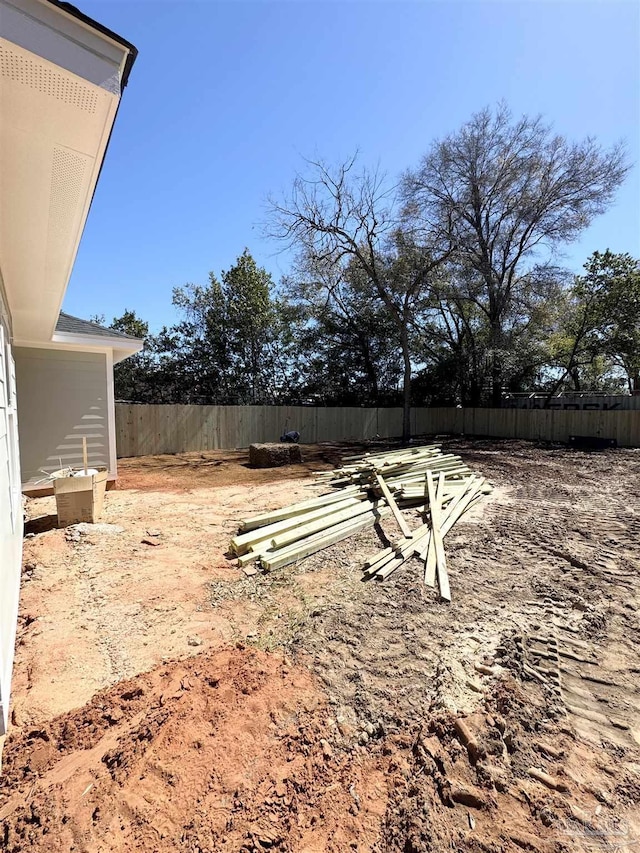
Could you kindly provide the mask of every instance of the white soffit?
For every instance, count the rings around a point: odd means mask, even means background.
[[[96,351],[104,353],[111,353],[114,364],[119,362],[141,351],[145,341],[133,339],[129,340],[117,337],[111,338],[101,336],[79,335],[68,335],[55,332],[51,341],[31,341],[14,339],[13,344],[14,348],[21,348],[87,352]]]
[[[96,31],[74,16],[44,0],[0,0],[0,35],[9,41],[115,94],[120,94],[122,75],[128,52],[123,45]]]
[[[50,340],[58,317],[119,101],[118,96],[4,39],[0,39],[0,261],[16,338]]]
[[[101,335],[95,336],[80,334],[72,334],[55,331],[51,342],[61,347],[84,350],[91,349],[112,349],[114,364],[142,350],[145,340],[117,336],[111,337]]]
[[[127,52],[122,45],[97,32],[70,14],[42,0],[0,0],[0,14],[2,18],[2,37],[49,61],[115,94],[120,95],[122,74],[127,56]]]

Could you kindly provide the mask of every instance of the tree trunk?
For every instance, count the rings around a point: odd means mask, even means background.
[[[500,408],[502,404],[502,366],[494,351],[492,360],[491,377],[491,394],[490,403],[493,408]]]
[[[468,405],[475,408],[480,407],[482,400],[482,390],[476,379],[474,377],[470,384],[468,399],[462,401],[464,405]]]
[[[492,349],[491,370],[491,392],[490,403],[493,408],[500,408],[502,404],[502,385],[503,375],[501,357],[496,355],[496,351],[499,351],[502,344],[502,331],[500,323],[496,316],[491,322],[491,345]]]
[[[378,405],[379,399],[379,391],[377,373],[371,357],[369,345],[368,341],[360,335],[361,350],[368,381],[370,400],[374,405]]]
[[[501,375],[494,375],[492,378],[491,406],[495,408],[501,408],[502,402],[502,388]]]
[[[571,372],[571,378],[573,382],[575,392],[581,392],[581,386],[579,372],[577,368],[574,368]]]
[[[411,438],[411,425],[410,421],[411,411],[411,388],[412,368],[409,349],[409,341],[406,326],[401,331],[401,342],[404,367],[403,382],[403,409],[402,442],[403,445],[408,445]]]

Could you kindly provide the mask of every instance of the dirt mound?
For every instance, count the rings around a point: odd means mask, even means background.
[[[550,719],[549,697],[522,692],[527,689],[508,676],[482,709],[462,720],[446,710],[405,721],[392,736],[380,728],[372,732],[367,746],[354,744],[349,732],[333,718],[311,675],[279,655],[238,647],[172,663],[97,695],[84,709],[58,717],[46,726],[22,732],[7,744],[0,800],[0,846],[11,853],[22,851],[137,851],[208,853],[220,851],[300,853],[342,853],[349,850],[377,853],[423,853],[448,850],[548,850],[558,839],[560,821],[595,802],[555,761],[571,746],[571,732]],[[532,777],[528,769],[533,764],[561,780],[557,790],[550,790]]]
[[[330,725],[324,703],[308,674],[287,664],[282,657],[251,650],[233,649],[168,665],[97,695],[85,709],[59,717],[48,725],[24,733],[7,744],[0,807],[3,824],[0,845],[8,851],[124,850],[171,851],[178,849],[204,851],[257,849],[343,851],[356,844],[372,847],[386,803],[380,784],[380,795],[368,809],[368,791],[377,774],[360,779],[361,770],[336,751],[335,728]],[[361,805],[357,821],[351,813],[356,787]]]

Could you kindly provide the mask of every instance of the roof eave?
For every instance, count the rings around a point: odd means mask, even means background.
[[[121,93],[127,84],[131,70],[135,62],[138,55],[138,50],[133,44],[121,36],[98,22],[94,19],[86,15],[76,7],[64,0],[47,0],[48,3],[63,12],[104,36],[112,40],[123,47],[128,51],[127,57],[124,64],[121,81]]]
[[[35,64],[34,80],[53,75],[61,86],[78,86],[96,101],[95,109],[80,110],[62,124],[63,109],[72,109],[71,101],[56,109],[54,87],[21,84],[19,77],[3,81],[1,128],[3,186],[0,237],[7,304],[15,338],[46,342],[52,339],[89,211],[98,185],[125,86],[138,52],[134,45],[63,0],[31,0],[23,15],[19,6],[27,0],[0,0],[0,15],[12,1],[23,26],[22,17],[31,23],[18,28],[9,48],[20,63]],[[77,170],[57,169],[56,188],[65,205],[64,228],[52,228],[47,223],[58,208],[51,203],[55,153],[62,151],[60,156],[77,159]],[[103,65],[91,65],[84,75],[83,53],[103,59],[105,78],[99,76]],[[76,45],[66,65],[60,58],[66,40]],[[41,28],[54,34],[53,42],[41,39]],[[34,252],[23,249],[34,245]]]
[[[66,344],[78,346],[87,346],[91,348],[109,348],[127,351],[131,355],[140,351],[144,345],[144,339],[129,337],[99,335],[77,334],[59,332],[55,332],[52,338],[52,343]]]
[[[76,7],[64,0],[46,0],[52,5],[92,29],[113,40],[127,49],[127,54],[123,68],[120,84],[120,98],[127,85],[130,73],[138,55],[138,50],[133,44],[116,33],[83,13]],[[103,154],[87,212],[88,216],[94,201],[95,195],[111,140],[121,104],[119,99],[116,109]],[[60,310],[63,302],[64,296],[60,303]],[[134,350],[131,355],[139,350]]]

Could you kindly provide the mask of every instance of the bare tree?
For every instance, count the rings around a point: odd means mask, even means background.
[[[301,262],[316,271],[324,265],[337,280],[346,280],[355,273],[365,277],[376,297],[382,301],[399,339],[403,365],[403,442],[410,440],[410,415],[412,370],[410,336],[416,303],[423,295],[432,274],[448,253],[418,246],[400,232],[394,205],[395,188],[386,187],[384,176],[375,171],[355,172],[356,156],[333,168],[321,161],[309,161],[309,176],[296,176],[289,198],[270,201],[271,223],[266,232],[297,251]]]
[[[504,324],[510,310],[514,289],[529,260],[537,264],[552,255],[559,245],[573,241],[594,218],[606,210],[629,168],[621,144],[604,151],[591,137],[575,144],[554,133],[540,117],[514,120],[508,108],[501,104],[496,110],[486,109],[473,116],[459,131],[433,144],[417,169],[407,172],[402,180],[405,226],[411,228],[418,241],[424,232],[454,246],[456,262],[476,275],[481,286],[473,298],[488,323],[491,354],[491,402],[495,407],[501,404],[505,345]]]

